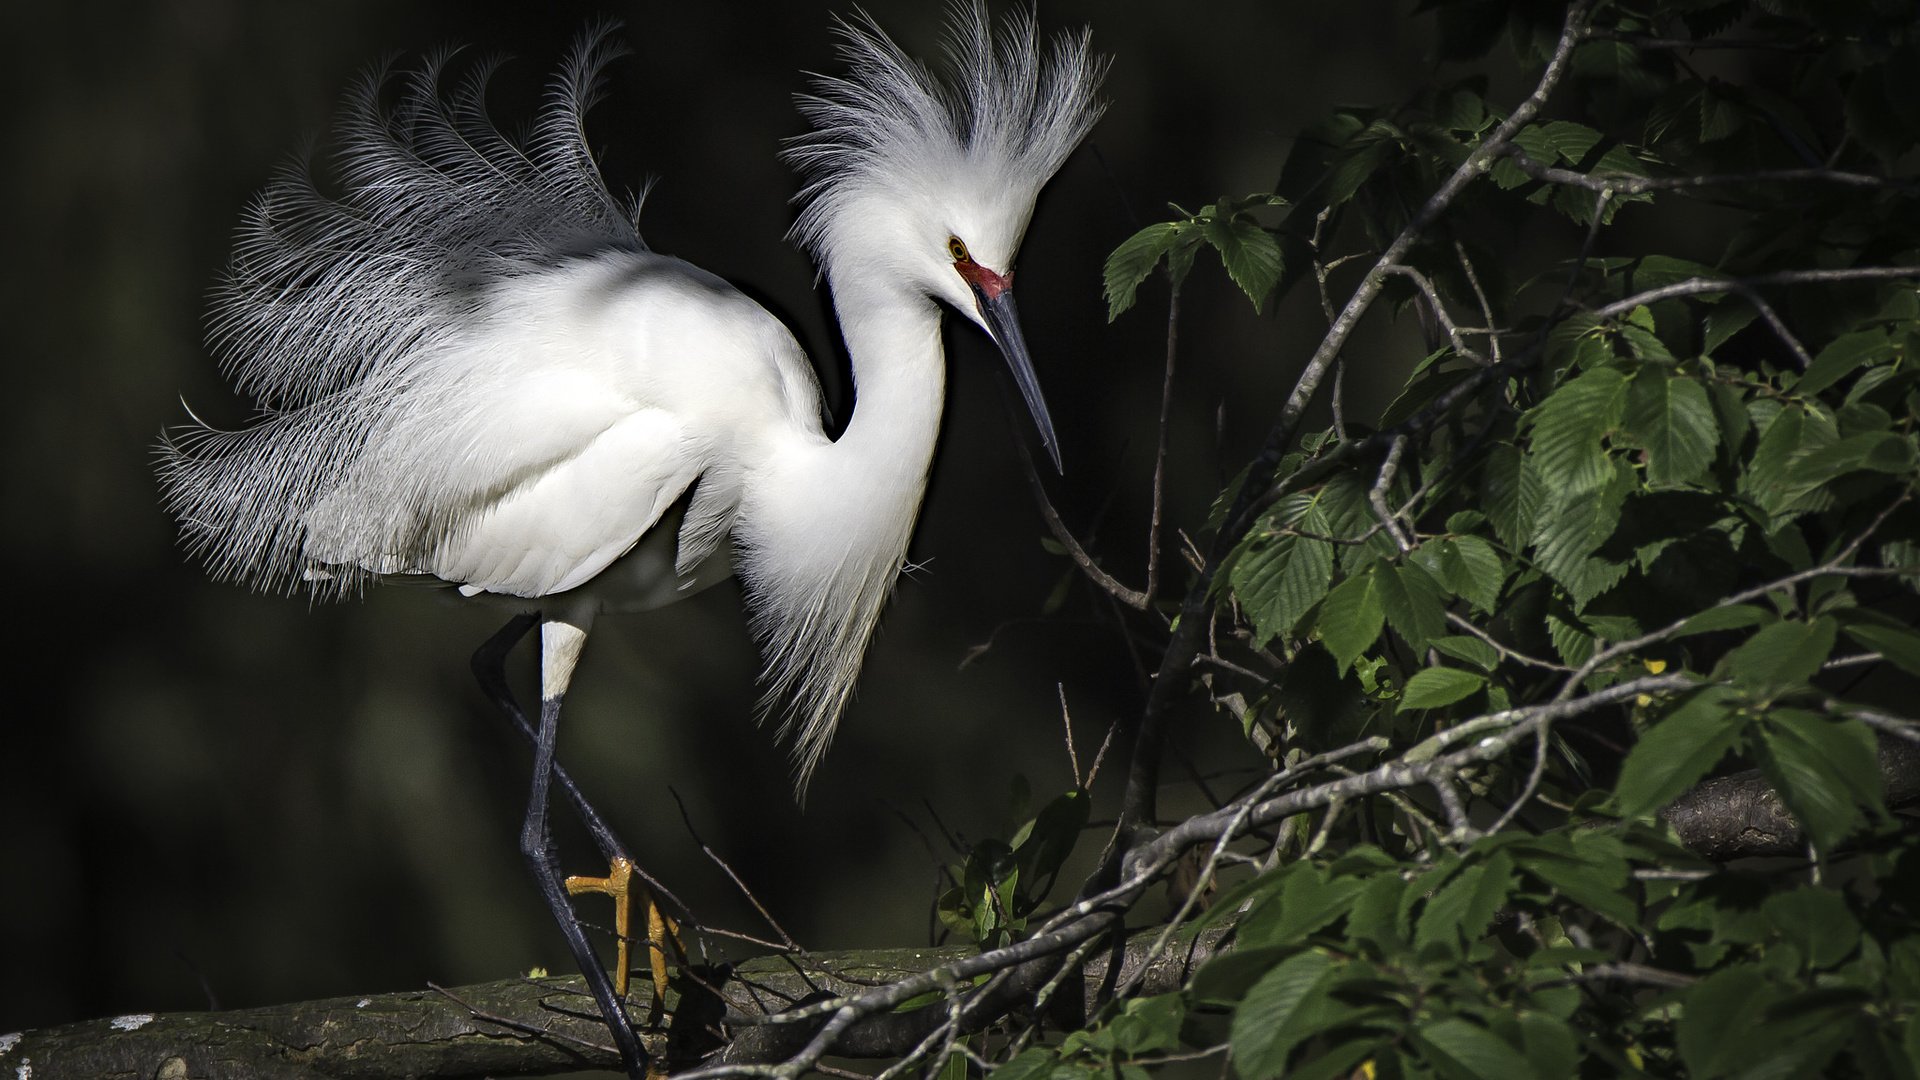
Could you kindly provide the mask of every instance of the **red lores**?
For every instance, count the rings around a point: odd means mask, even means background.
[[[990,301],[996,299],[1011,287],[1012,274],[1001,275],[977,263],[969,257],[954,260],[955,267],[962,277],[981,292],[986,300]]]

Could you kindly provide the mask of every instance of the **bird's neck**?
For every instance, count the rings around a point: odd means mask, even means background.
[[[938,304],[923,295],[861,282],[856,274],[853,281],[834,280],[834,302],[851,361],[855,404],[848,425],[835,444],[835,454],[876,481],[886,479],[899,486],[912,485],[916,506],[938,436],[945,389],[945,369]]]
[[[831,737],[892,584],[903,564],[928,475],[943,404],[945,374],[938,308],[929,300],[831,275],[839,318],[852,361],[856,403],[848,426],[837,441],[794,444],[768,464],[768,471],[748,486],[735,536],[745,553],[740,565],[764,655],[769,702],[787,702],[783,734],[796,734],[795,759],[802,786]]]

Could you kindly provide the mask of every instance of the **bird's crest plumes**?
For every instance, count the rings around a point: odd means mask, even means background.
[[[783,156],[802,173],[806,184],[795,199],[803,207],[789,236],[823,260],[831,222],[846,205],[877,184],[938,190],[954,176],[992,176],[1010,204],[1027,207],[1099,118],[1102,107],[1095,97],[1105,63],[1089,53],[1089,32],[1056,38],[1043,52],[1031,12],[1011,13],[995,33],[979,0],[954,3],[946,43],[952,78],[945,82],[907,54],[864,14],[840,23],[841,57],[849,69],[844,76],[817,76],[813,93],[799,96],[799,107],[814,129],[791,141]]]
[[[458,335],[482,316],[488,289],[598,251],[644,251],[635,222],[639,204],[610,195],[584,138],[584,115],[599,97],[602,69],[621,53],[607,25],[582,36],[559,70],[525,140],[507,136],[490,121],[484,95],[499,60],[478,60],[456,81],[451,50],[432,54],[411,72],[384,65],[364,74],[347,95],[336,122],[330,191],[316,181],[305,155],[284,167],[244,215],[226,277],[213,296],[209,337],[236,389],[254,399],[261,416],[242,431],[225,432],[196,423],[170,433],[158,452],[166,505],[179,517],[185,544],[205,558],[214,577],[265,589],[342,593],[365,576],[352,567],[315,575],[308,544],[326,498],[349,483],[359,485],[352,536],[334,544],[384,554],[397,567],[441,538],[471,492],[457,491],[444,473],[368,449],[377,428],[403,443],[395,417],[426,431],[446,428],[467,399],[448,384],[465,373],[447,357],[462,348]]]

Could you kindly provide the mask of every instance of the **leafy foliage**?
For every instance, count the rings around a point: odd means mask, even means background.
[[[1224,200],[1139,231],[1107,263],[1106,296],[1117,319],[1163,263],[1178,290],[1207,245],[1258,310],[1303,288],[1360,316],[1377,294],[1429,333],[1391,407],[1295,437],[1294,426],[1214,504],[1220,555],[1195,580],[1222,664],[1206,685],[1288,779],[1324,774],[1324,798],[1304,799],[1182,940],[1225,940],[1177,993],[1120,997],[1065,1041],[1027,1045],[997,1071],[1014,1079],[1125,1074],[1188,1054],[1224,1055],[1240,1077],[1920,1076],[1920,835],[1889,797],[1879,741],[1920,739],[1912,706],[1920,681],[1920,209],[1909,170],[1920,133],[1920,28],[1913,5],[1679,0],[1566,6],[1538,0],[1426,0],[1436,28],[1444,81],[1395,108],[1345,108],[1300,134],[1274,193]],[[1666,809],[1708,779],[1756,769],[1804,833],[1804,859],[1715,865],[1691,851]],[[1516,62],[1552,89],[1545,112],[1519,112],[1487,96],[1487,73]],[[1688,58],[1711,45],[1766,58],[1737,80],[1708,77]],[[1628,223],[1638,255],[1601,240]],[[1336,358],[1346,315],[1328,333]]]

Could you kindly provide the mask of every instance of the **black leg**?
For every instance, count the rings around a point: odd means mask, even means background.
[[[547,814],[550,783],[555,773],[553,762],[561,700],[557,697],[542,700],[540,725],[535,744],[535,760],[529,803],[521,837],[521,851],[554,918],[559,925],[612,1034],[622,1060],[622,1066],[633,1080],[643,1080],[647,1058],[612,982],[596,956],[572,910],[550,842]]]
[[[511,649],[540,621],[537,613],[517,615],[491,637],[472,655],[472,669],[483,691],[508,719],[513,727],[531,744],[538,747],[538,734],[513,696],[506,679],[506,658]],[[610,864],[620,859],[632,860],[626,847],[584,795],[563,767],[555,762],[552,769],[553,779]],[[641,875],[656,892],[663,892],[656,883]]]

